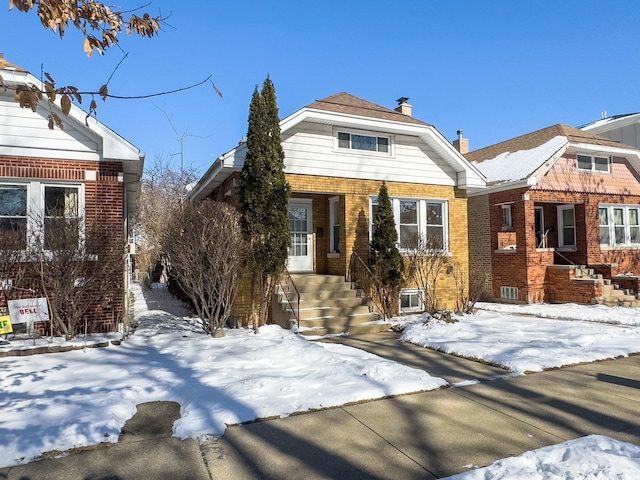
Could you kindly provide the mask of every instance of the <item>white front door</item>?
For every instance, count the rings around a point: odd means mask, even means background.
[[[289,202],[288,212],[291,234],[291,246],[289,250],[289,254],[287,267],[290,272],[309,272],[313,271],[313,259],[312,212],[312,200],[308,200],[294,199]]]

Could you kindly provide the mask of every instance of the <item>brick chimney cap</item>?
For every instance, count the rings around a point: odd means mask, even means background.
[[[401,105],[405,103],[409,100],[409,97],[400,97],[397,101],[398,105]]]

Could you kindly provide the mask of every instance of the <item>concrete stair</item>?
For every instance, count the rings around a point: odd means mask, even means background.
[[[602,296],[594,298],[592,301],[593,304],[600,304],[609,306],[640,307],[640,296],[627,289],[620,288],[619,285],[613,283],[608,279],[604,279],[601,274],[595,274],[593,269],[582,267],[577,267],[575,273],[575,281],[588,280],[595,281],[602,284]]]
[[[374,333],[387,330],[391,327],[389,323],[370,323],[380,321],[380,315],[371,309],[364,298],[358,296],[358,291],[352,288],[350,282],[346,282],[342,276],[307,274],[292,274],[291,276],[300,294],[299,327],[299,332],[304,335],[351,334]]]

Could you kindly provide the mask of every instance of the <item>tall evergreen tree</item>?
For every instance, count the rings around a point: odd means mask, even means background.
[[[269,301],[278,277],[285,269],[290,243],[290,229],[288,217],[288,202],[290,194],[290,187],[286,180],[284,172],[284,152],[282,147],[278,111],[274,85],[267,75],[260,93],[255,87],[250,106],[247,137],[247,151],[240,179],[240,196],[242,207],[244,230],[249,239],[252,251],[250,265],[251,279],[252,315],[256,313],[255,296],[259,294],[258,314],[260,325],[266,323]]]
[[[378,192],[378,208],[373,223],[373,229],[370,247],[371,252],[370,262],[374,272],[384,287],[383,302],[384,312],[381,312],[386,316],[391,316],[397,312],[397,299],[404,282],[404,267],[403,258],[397,247],[398,238],[391,203],[384,181]]]

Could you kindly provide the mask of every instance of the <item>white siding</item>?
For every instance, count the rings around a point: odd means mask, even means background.
[[[334,128],[330,125],[304,122],[282,135],[285,153],[285,173],[338,177],[345,178],[380,180],[451,186],[456,185],[456,172],[418,137],[399,135],[391,135],[391,155],[354,150],[343,150],[336,148],[334,140]],[[385,135],[385,132],[371,132],[371,135]],[[346,128],[340,131],[353,131]]]
[[[76,127],[75,121],[64,121],[64,130],[57,129],[49,130],[47,116],[50,112],[41,104],[36,113],[27,108],[20,108],[19,104],[14,101],[13,96],[2,94],[0,98],[0,154],[26,156],[76,159],[99,160],[100,141],[97,135],[92,138]]]
[[[610,131],[607,131],[597,134],[603,137],[611,140],[620,142],[640,149],[640,125],[634,122],[634,124],[614,129]]]

